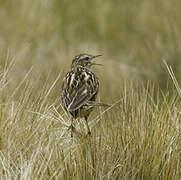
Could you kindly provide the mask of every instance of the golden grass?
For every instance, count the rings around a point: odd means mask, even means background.
[[[61,109],[59,97],[53,100],[50,99],[51,94],[58,83],[61,75],[52,81],[47,80],[42,88],[33,92],[37,82],[32,82],[30,75],[33,70],[29,71],[21,83],[17,85],[17,89],[11,92],[8,81],[8,72],[13,71],[5,65],[1,70],[1,86],[0,97],[1,101],[0,116],[1,127],[0,156],[1,160],[0,167],[0,178],[5,179],[97,179],[179,179],[180,175],[180,151],[181,147],[180,124],[180,109],[181,107],[180,98],[175,91],[175,95],[163,94],[160,89],[156,87],[151,83],[147,83],[146,87],[139,83],[131,82],[127,82],[120,90],[120,99],[109,109],[105,110],[101,108],[92,115],[89,122],[92,130],[92,137],[87,137],[83,136],[79,138],[75,135],[72,139],[66,127],[70,124],[68,115]],[[81,121],[75,122],[77,130],[86,135],[86,129]],[[15,98],[17,91],[22,92]],[[169,72],[172,70],[167,65]]]
[[[74,1],[62,0],[43,1],[39,0],[25,1],[0,0],[0,136],[0,179],[106,179],[180,179],[181,175],[181,124],[180,111],[181,107],[180,74],[180,15],[180,0],[175,0],[171,4],[169,0],[135,1],[99,1],[93,0],[88,2],[81,0]],[[101,81],[99,100],[113,104],[109,109],[97,108],[92,114],[89,121],[92,132],[92,137],[85,137],[86,129],[82,120],[75,121],[76,128],[84,135],[80,138],[76,137],[71,138],[67,127],[70,122],[69,117],[61,107],[60,100],[61,81],[69,67],[73,56],[83,52],[94,54],[104,54],[97,62],[102,63],[104,67],[97,67],[93,69]]]

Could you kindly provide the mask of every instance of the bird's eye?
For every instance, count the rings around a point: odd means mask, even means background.
[[[87,60],[89,60],[89,57],[84,58]]]

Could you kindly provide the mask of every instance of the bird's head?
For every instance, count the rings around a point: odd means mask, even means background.
[[[101,65],[93,62],[94,61],[91,61],[97,57],[102,56],[100,55],[96,55],[96,56],[88,54],[80,54],[76,56],[75,56],[72,61],[71,69],[78,68],[76,67],[80,67],[89,68],[87,69],[91,68],[92,65]]]

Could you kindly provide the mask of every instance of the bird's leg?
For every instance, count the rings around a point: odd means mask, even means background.
[[[78,132],[74,126],[73,125],[73,117],[71,117],[71,126],[70,124],[69,128],[71,131],[71,137],[73,137],[73,133],[80,138],[82,137],[82,134]]]
[[[73,132],[75,128],[74,129],[73,122],[73,118],[71,116],[71,126],[70,124],[69,128],[71,131],[71,137],[73,137]]]
[[[91,135],[90,127],[89,129],[88,122],[88,117],[85,117],[86,126],[88,131],[87,135],[91,136],[89,135]]]

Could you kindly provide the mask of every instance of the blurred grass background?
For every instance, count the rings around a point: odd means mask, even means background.
[[[167,84],[167,77],[166,72],[163,66],[162,59],[165,59],[172,67],[176,75],[180,80],[180,34],[181,25],[180,20],[180,4],[179,0],[174,0],[174,4],[168,0],[136,1],[126,0],[113,2],[100,0],[99,1],[93,0],[89,2],[81,0],[75,2],[68,0],[39,1],[34,0],[25,2],[21,0],[17,1],[7,0],[6,1],[0,0],[0,20],[1,24],[0,35],[0,46],[1,50],[10,48],[14,56],[16,56],[16,64],[19,64],[20,69],[27,71],[32,64],[36,66],[53,66],[55,73],[59,72],[69,65],[73,56],[81,52],[88,52],[94,54],[99,53],[104,55],[102,58],[103,64],[108,65],[101,71],[106,71],[106,74],[113,73],[111,79],[113,80],[119,78],[127,77],[131,79],[152,80],[159,84],[161,87],[165,88]],[[16,77],[23,75],[17,71]]]
[[[79,0],[75,1],[67,0],[0,0],[0,126],[1,130],[0,139],[0,150],[1,165],[0,175],[1,179],[11,179],[15,178],[30,179],[74,179],[113,179],[167,179],[172,178],[177,179],[181,178],[180,143],[180,99],[167,72],[163,59],[171,66],[178,82],[181,82],[181,62],[180,58],[181,38],[180,34],[181,30],[180,11],[181,2],[177,0],[152,0],[148,1],[140,0],[124,0],[120,1],[96,0],[89,1]],[[69,68],[73,56],[84,52],[92,54],[102,54],[103,56],[97,60],[104,67],[94,67],[94,71],[99,77],[101,84],[99,97],[102,101],[113,103],[121,98],[121,103],[102,116],[96,127],[92,125],[93,133],[91,143],[84,139],[73,143],[63,127],[60,116],[66,117],[60,107],[60,96],[61,80]],[[98,109],[91,117],[93,122],[95,116],[104,110]],[[56,106],[59,112],[51,109]]]

